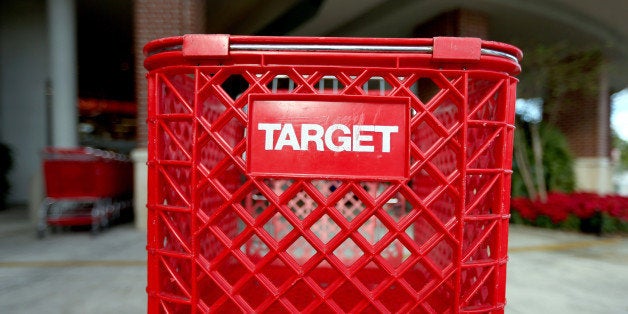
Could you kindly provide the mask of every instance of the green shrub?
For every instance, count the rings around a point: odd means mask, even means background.
[[[543,155],[542,160],[543,175],[545,184],[547,191],[564,192],[572,192],[575,187],[575,175],[573,169],[574,159],[568,147],[566,138],[562,132],[555,127],[543,122],[539,122],[538,127]],[[525,152],[527,165],[521,165],[517,163],[516,158],[513,158],[512,193],[513,197],[530,196],[526,189],[522,175],[522,171],[527,171],[534,176],[534,159],[532,145],[531,124],[524,121],[518,120],[516,131],[522,140],[516,142],[515,145],[524,145],[527,147],[519,148],[515,147],[515,149],[521,149]]]

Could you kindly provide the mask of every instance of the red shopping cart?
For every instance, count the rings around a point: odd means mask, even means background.
[[[44,237],[48,226],[72,226],[91,225],[91,232],[96,233],[119,217],[122,211],[128,209],[131,205],[132,179],[132,165],[129,159],[123,155],[107,151],[85,147],[68,149],[48,147],[44,150],[42,158],[46,189],[46,197],[41,206],[37,232],[39,237]]]
[[[152,41],[145,47],[148,88],[148,313],[504,313],[514,104],[521,52],[512,46],[470,38],[403,39],[266,37],[214,35],[189,35]]]

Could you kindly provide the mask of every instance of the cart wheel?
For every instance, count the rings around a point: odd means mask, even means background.
[[[45,198],[42,202],[39,209],[39,215],[38,219],[36,235],[38,239],[42,239],[46,236],[46,232],[48,228],[47,220],[49,207],[51,206],[53,202],[49,198]]]
[[[110,227],[110,223],[108,218],[107,213],[104,213],[100,218],[100,223],[99,225],[101,230],[105,231],[106,230]]]
[[[90,233],[92,236],[96,236],[102,232],[102,228],[100,219],[94,219],[91,226]]]
[[[90,230],[90,234],[93,236],[98,236],[102,231],[101,227],[97,225],[92,225],[92,228]]]

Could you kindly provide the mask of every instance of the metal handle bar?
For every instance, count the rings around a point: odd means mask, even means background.
[[[231,50],[250,51],[311,51],[358,52],[401,52],[424,53],[433,53],[433,46],[393,46],[371,45],[321,45],[315,44],[311,45],[293,44],[230,44],[229,46]],[[503,52],[491,49],[481,48],[481,54],[506,58],[518,63],[518,60],[516,56]]]

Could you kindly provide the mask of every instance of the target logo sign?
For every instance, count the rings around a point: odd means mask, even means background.
[[[249,124],[247,131],[247,166],[249,174],[256,176],[315,177],[338,178],[400,179],[407,176],[409,164],[409,102],[404,97],[344,96],[278,95],[258,95],[250,97]]]

